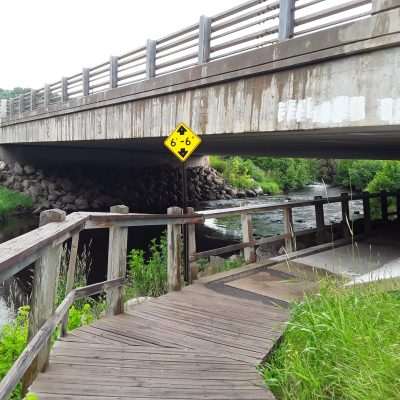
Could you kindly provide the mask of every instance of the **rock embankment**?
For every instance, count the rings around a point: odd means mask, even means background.
[[[57,208],[70,212],[82,210],[105,211],[111,206],[117,204],[127,204],[131,210],[138,212],[165,212],[166,207],[182,204],[181,183],[181,171],[167,166],[134,170],[120,169],[76,167],[38,169],[30,165],[22,165],[18,163],[8,164],[0,160],[0,185],[12,190],[25,193],[32,198],[34,205],[34,212],[38,213],[44,209]],[[226,184],[224,180],[217,171],[209,167],[194,167],[187,170],[189,203],[194,206],[202,201],[222,199],[230,199],[236,197],[253,197],[259,194],[254,191],[239,191]]]

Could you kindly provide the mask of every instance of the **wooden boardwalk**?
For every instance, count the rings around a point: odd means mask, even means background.
[[[280,336],[287,318],[287,311],[283,308],[244,298],[240,296],[233,297],[213,290],[201,284],[194,284],[182,290],[129,308],[125,314],[102,319],[89,326],[79,328],[57,342],[52,352],[48,370],[37,378],[32,387],[32,391],[38,394],[41,400],[60,399],[90,399],[105,400],[130,399],[142,400],[188,399],[243,400],[274,399],[272,393],[264,387],[262,379],[256,368]]]

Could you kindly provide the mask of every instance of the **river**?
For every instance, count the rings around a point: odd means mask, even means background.
[[[290,201],[311,199],[315,196],[336,196],[343,192],[342,188],[327,186],[320,184],[312,184],[299,191],[293,191],[285,195],[261,196],[256,198],[246,199],[219,200],[206,202],[200,205],[197,209],[210,209],[236,207],[245,205],[274,204]],[[240,218],[235,216],[216,219],[210,219],[206,221],[207,233],[208,237],[211,230],[213,239],[229,240],[241,238],[241,231]],[[278,210],[261,214],[255,214],[253,218],[253,229],[256,237],[265,237],[283,233],[283,217],[281,211]],[[36,227],[38,222],[37,217],[29,216],[11,217],[4,226],[0,226],[0,243],[22,234]],[[92,231],[82,233],[82,239],[87,243],[92,239],[96,247],[91,250],[96,256],[93,263],[98,270],[104,272],[106,266],[107,236],[105,232]],[[143,248],[148,241],[162,232],[163,228],[133,228],[129,230],[129,248]],[[293,210],[293,219],[296,231],[315,227],[315,216],[314,207],[305,207]],[[341,221],[341,203],[325,204],[325,224]],[[2,288],[0,284],[0,326],[13,317],[2,297]],[[352,201],[350,208],[352,219],[362,215],[362,201]],[[102,273],[95,273],[89,281],[97,281],[102,280]],[[200,232],[199,242],[206,241]]]

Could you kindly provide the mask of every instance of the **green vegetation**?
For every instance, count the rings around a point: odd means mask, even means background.
[[[0,88],[0,99],[6,99],[13,98],[23,93],[30,89],[25,89],[20,87],[16,87],[16,88],[9,90]]]
[[[156,297],[166,293],[168,288],[167,283],[167,242],[165,233],[159,240],[153,239],[150,245],[150,253],[146,260],[143,250],[132,249],[128,257],[128,284],[125,290],[125,296],[127,299],[139,296],[149,296]]]
[[[239,258],[228,259],[224,259],[222,264],[212,265],[211,268],[211,273],[213,274],[232,270],[233,269],[243,266],[245,260],[241,257],[237,257]],[[210,267],[210,262],[208,258],[201,258],[197,260],[197,264],[199,269],[199,272],[206,272]]]
[[[21,193],[14,192],[0,186],[0,218],[4,217],[8,214],[15,211],[19,208],[32,208],[32,202],[31,198]]]
[[[264,193],[275,194],[285,190],[296,189],[301,188],[310,183],[316,178],[315,169],[316,161],[312,160],[296,159],[277,159],[265,157],[257,157],[246,159],[239,157],[229,157],[211,156],[210,159],[211,166],[221,173],[229,184],[240,189],[249,189],[262,188]]]
[[[15,320],[3,326],[0,330],[0,380],[4,377],[13,364],[24,349],[27,343],[28,332],[29,306],[19,307]],[[72,330],[90,323],[99,317],[105,311],[105,301],[101,298],[96,300],[92,298],[87,298],[76,301],[69,311],[68,330]],[[83,286],[87,285],[87,276],[91,267],[90,255],[88,250],[84,249],[77,261],[75,280],[75,287]],[[66,249],[64,248],[61,262],[60,277],[57,294],[57,304],[61,303],[65,296],[67,266],[69,257]],[[22,397],[21,385],[18,385],[11,396],[11,400],[20,400]],[[25,398],[32,400],[37,399],[36,394],[30,393]],[[55,337],[59,334],[56,331]]]
[[[334,283],[324,283],[319,294],[306,297],[303,302],[293,307],[291,318],[279,348],[274,352],[268,364],[261,369],[266,383],[280,400],[330,400],[334,399],[353,400],[393,400],[399,398],[400,388],[400,322],[398,317],[400,312],[400,293],[398,284],[392,283],[389,291],[381,283],[346,289],[335,287]]]

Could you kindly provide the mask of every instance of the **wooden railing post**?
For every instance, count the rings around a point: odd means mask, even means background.
[[[19,95],[18,100],[18,110],[21,115],[24,111],[24,95],[22,94],[23,95]]]
[[[381,191],[380,193],[381,207],[381,211],[383,223],[388,221],[388,195],[386,191]]]
[[[148,38],[146,45],[146,79],[150,79],[154,77],[156,73],[156,41],[149,39]]]
[[[325,240],[325,225],[324,214],[323,201],[322,203],[323,197],[321,196],[315,196],[314,199],[316,201],[315,206],[316,227],[317,231],[317,242],[320,244],[324,242]]]
[[[45,322],[53,313],[55,309],[58,276],[60,267],[62,245],[60,244],[54,247],[49,246],[39,260],[35,262],[33,288],[29,320],[28,339],[32,339]],[[50,341],[40,352],[25,374],[23,380],[23,386],[26,390],[33,381],[39,372],[45,371],[48,363],[50,348]],[[53,210],[43,211],[40,215],[40,220],[39,225],[42,226],[54,222],[64,222],[67,214],[63,211],[55,209]]]
[[[242,239],[244,243],[253,241],[253,232],[252,219],[252,215],[248,213],[242,213],[241,216],[242,235]],[[244,258],[246,263],[252,263],[256,261],[256,255],[254,245],[249,247],[245,247],[243,251],[244,253]]]
[[[111,280],[119,278],[126,278],[127,248],[128,228],[126,227],[113,226],[109,228],[108,268],[107,266],[107,280]],[[117,288],[114,288],[107,290],[107,315],[116,315],[124,312],[123,297],[123,292],[121,287]],[[122,205],[118,205],[110,207],[110,212],[112,213],[129,214],[129,207]]]
[[[397,191],[396,194],[396,209],[397,219],[400,220],[400,191]]]
[[[195,224],[188,224],[188,244],[190,273],[191,282],[192,281],[196,279],[197,279],[197,272],[198,274],[197,267],[195,261],[190,261],[196,253],[197,248],[196,247],[196,237]],[[194,208],[190,207],[187,207],[186,209],[187,211],[188,216],[189,215],[194,213]]]
[[[207,63],[210,58],[210,52],[211,30],[211,20],[209,17],[202,15],[199,22],[199,46],[198,63],[200,64]]]
[[[110,59],[110,89],[116,88],[118,85],[118,57],[116,56],[111,56]]]
[[[342,193],[341,196],[342,221],[342,227],[344,238],[349,239],[351,236],[351,228],[350,224],[351,224],[350,218],[349,201],[349,197],[348,193]]]
[[[74,284],[76,266],[77,260],[79,240],[79,231],[72,236],[70,253],[68,267],[67,275],[66,288],[65,294],[66,296],[70,293],[73,288]],[[62,322],[61,331],[61,335],[64,336],[67,334],[68,328],[68,312]]]
[[[168,291],[177,291],[181,289],[181,278],[182,252],[183,248],[182,244],[182,230],[180,225],[172,224],[168,224],[167,231],[168,255],[167,267],[168,271]],[[178,207],[170,207],[167,211],[167,215],[182,215],[182,209]]]
[[[289,253],[293,251],[293,242],[294,234],[293,219],[292,208],[290,207],[285,207],[283,210],[283,214],[284,231],[285,235],[289,235],[285,238],[285,248],[287,253]]]
[[[362,198],[363,204],[364,224],[364,233],[368,235],[371,231],[371,217],[370,200],[370,196],[369,192],[364,191],[362,195],[364,197]]]
[[[280,0],[279,26],[279,40],[282,41],[289,39],[293,37],[295,22],[295,0]]]

